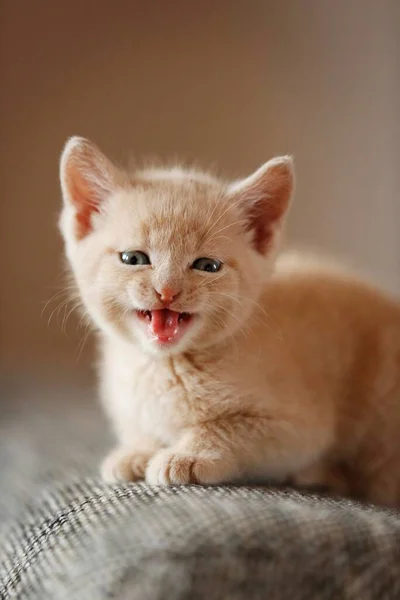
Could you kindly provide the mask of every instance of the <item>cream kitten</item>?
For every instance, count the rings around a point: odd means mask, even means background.
[[[275,257],[280,233],[293,190],[293,165],[289,157],[274,158],[245,179],[228,184],[200,172],[177,169],[140,171],[131,174],[116,168],[93,144],[76,136],[68,142],[61,157],[61,178],[64,206],[60,222],[69,260],[84,304],[100,332],[102,357],[100,372],[103,402],[115,428],[119,444],[103,463],[102,472],[106,481],[143,479],[152,484],[216,483],[262,477],[281,481],[289,477],[302,483],[332,483],[335,489],[376,502],[394,505],[400,500],[400,305],[370,285],[336,269],[295,256]]]

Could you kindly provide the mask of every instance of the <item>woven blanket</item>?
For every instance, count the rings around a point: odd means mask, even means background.
[[[99,599],[160,600],[190,599],[227,600],[257,599],[284,600],[340,599],[353,600],[394,600],[400,598],[400,514],[345,501],[335,501],[292,491],[224,486],[208,487],[155,488],[144,484],[107,486],[97,478],[97,464],[111,443],[108,429],[94,400],[95,392],[70,384],[17,381],[3,383],[0,407],[0,599],[43,600],[95,600]]]

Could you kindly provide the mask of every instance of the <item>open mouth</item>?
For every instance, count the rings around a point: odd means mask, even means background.
[[[161,344],[171,344],[177,342],[182,336],[194,318],[194,315],[186,312],[179,312],[168,309],[160,309],[158,310],[144,310],[136,311],[138,318],[145,323],[152,338]]]

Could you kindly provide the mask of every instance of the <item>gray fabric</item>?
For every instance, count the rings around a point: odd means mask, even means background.
[[[0,598],[92,600],[110,598],[139,600],[212,599],[246,600],[264,598],[283,600],[337,599],[388,600],[400,598],[400,516],[387,511],[285,491],[274,491],[262,488],[196,487],[160,489],[142,485],[105,486],[96,476],[97,463],[110,443],[108,431],[100,412],[79,387],[15,382],[4,391],[0,417]]]

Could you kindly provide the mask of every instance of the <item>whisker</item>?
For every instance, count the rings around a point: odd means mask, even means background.
[[[217,327],[219,325],[225,326],[225,322],[222,318],[221,316],[214,314],[211,315],[211,321],[217,323]],[[228,333],[230,337],[234,343],[236,352],[236,358],[238,355],[238,343],[232,332],[228,329]],[[214,306],[210,304],[208,304],[209,307],[214,308]]]
[[[61,329],[65,335],[66,331],[66,326],[70,316],[82,305],[79,304],[77,305],[73,305],[71,309],[67,313],[66,309],[65,311],[61,327]]]
[[[46,301],[42,309],[41,314],[41,318],[43,318],[45,312],[50,304],[62,295],[68,293],[68,299],[72,299],[73,295],[72,296],[67,292],[69,292],[68,288],[63,288],[65,289],[60,290],[54,294],[51,298]],[[79,295],[75,294],[76,298],[77,297]]]
[[[205,238],[209,244],[213,240],[213,236],[217,235],[219,231],[215,232],[215,228],[228,211],[234,209],[243,201],[239,197],[235,202],[229,203],[225,209],[218,217],[215,222],[209,224],[210,218],[207,222],[207,226],[205,236]],[[212,212],[212,215],[215,211],[215,208]],[[233,225],[234,224],[229,224],[229,227]],[[239,222],[237,220],[236,224]],[[223,230],[224,228],[220,229]],[[215,205],[218,206],[220,205]]]
[[[217,282],[220,279],[226,275],[226,272],[222,271],[222,273],[216,277],[211,280],[206,279],[198,286],[198,290],[199,289],[207,285],[211,286]]]
[[[225,292],[212,291],[211,294],[216,296],[220,295],[231,299],[237,302],[237,303],[248,302],[252,304],[261,311],[264,317],[275,325],[276,329],[275,332],[268,322],[263,320],[259,315],[253,313],[253,317],[259,322],[267,327],[272,332],[277,334],[279,339],[282,340],[284,339],[281,329],[271,315],[258,303],[251,299],[244,296],[236,295],[229,294]]]
[[[212,225],[214,227],[217,225],[220,220],[224,217],[227,212],[233,208],[237,207],[240,203],[241,205],[242,200],[243,199],[239,198],[232,204],[228,204],[228,205],[225,210],[221,213],[217,219]]]
[[[205,231],[208,232],[210,227],[211,227],[212,219],[216,211],[220,206],[219,202],[215,202],[215,203],[209,215],[208,216],[207,221],[205,225]]]
[[[84,326],[86,328],[85,329],[92,324],[89,312],[88,311],[84,311],[81,316],[77,324],[77,330]],[[86,324],[85,322],[86,319]]]
[[[246,220],[244,219],[240,219],[228,224],[225,226],[216,231],[211,231],[209,232],[209,236],[206,240],[206,244],[210,244],[220,237],[218,234],[230,228],[246,222]]]
[[[228,314],[240,324],[238,325],[243,325],[243,324],[236,315],[235,315],[231,312],[224,306],[219,304],[214,303],[208,305],[210,306],[224,311]],[[247,337],[244,330],[241,327],[239,330],[244,336],[245,337]],[[247,328],[248,329],[252,331],[250,327],[248,325],[244,324]]]
[[[68,297],[69,298],[64,299],[61,303],[54,308],[50,315],[47,324],[48,328],[55,313],[56,314],[58,319],[61,309],[67,306],[71,302],[78,302],[78,299],[76,299]],[[80,307],[80,303],[77,303],[75,307],[76,308]]]
[[[230,223],[216,231],[213,231],[213,234],[216,235],[219,233],[220,233],[229,228],[239,224],[245,223],[248,221],[245,219],[241,219]]]
[[[84,334],[84,335],[80,341],[78,346],[77,361],[79,361],[81,357],[83,350],[92,332],[91,329],[87,329]]]

